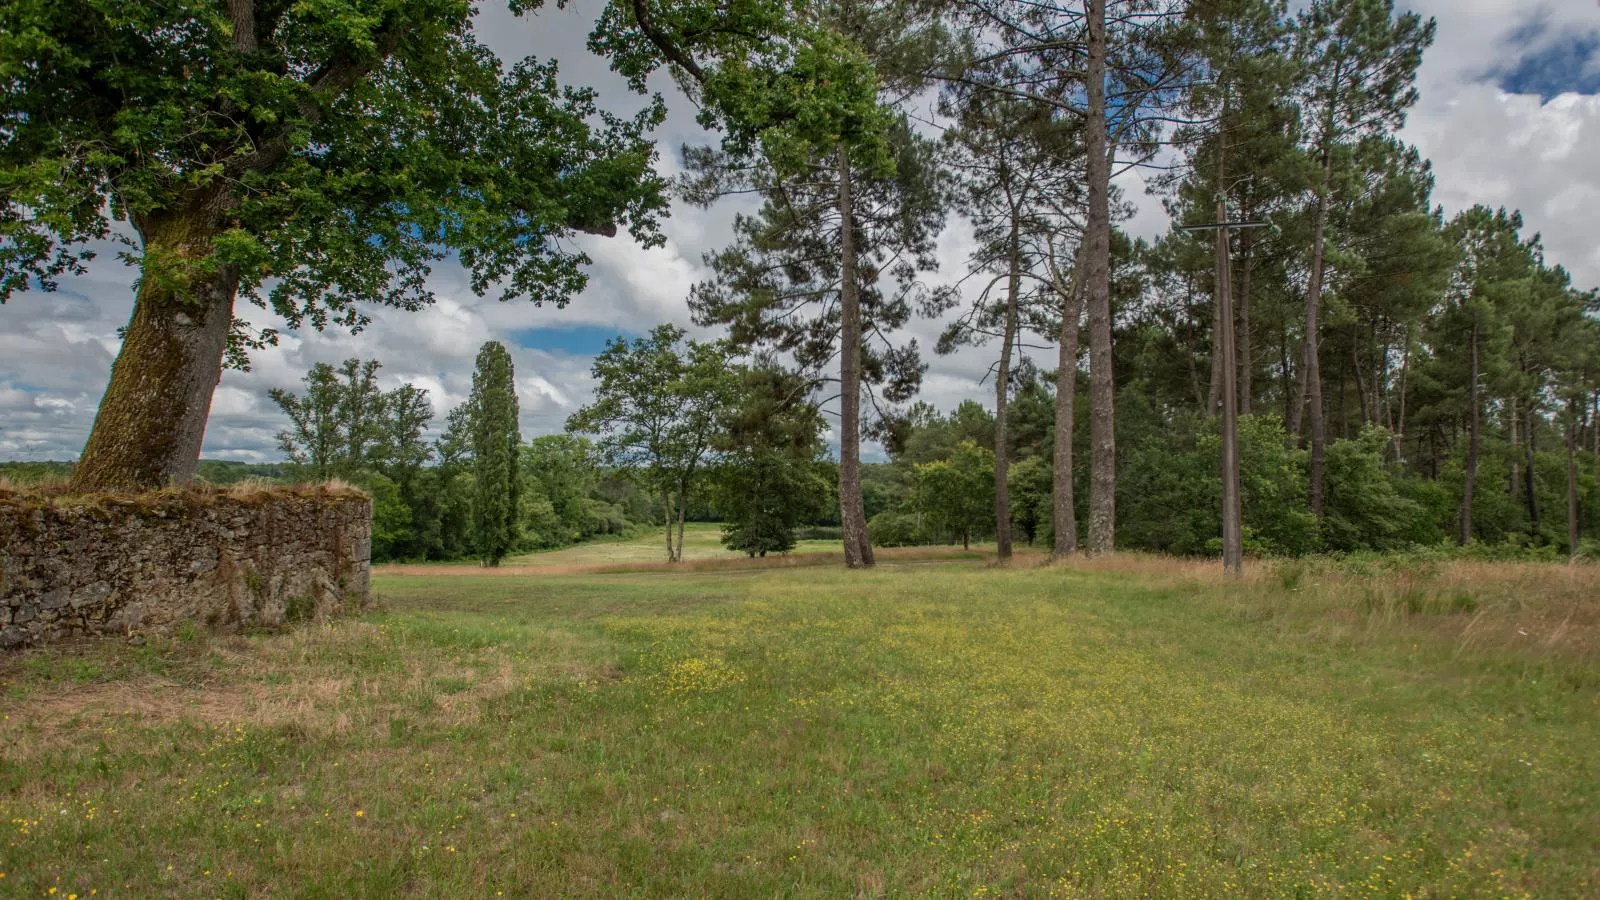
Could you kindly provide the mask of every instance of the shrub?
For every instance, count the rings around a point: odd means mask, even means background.
[[[935,543],[922,527],[914,515],[892,511],[884,511],[873,517],[869,522],[869,532],[871,541],[875,546],[888,547],[913,546]]]

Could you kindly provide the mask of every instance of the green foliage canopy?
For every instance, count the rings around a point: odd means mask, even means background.
[[[138,234],[142,278],[178,280],[225,265],[238,267],[240,291],[280,313],[290,326],[365,323],[358,299],[412,309],[431,300],[424,278],[445,247],[458,249],[478,291],[499,283],[505,296],[562,303],[582,286],[584,255],[563,242],[574,231],[612,232],[625,226],[648,244],[661,241],[655,220],[666,204],[646,132],[664,115],[659,102],[627,120],[599,111],[594,90],[560,87],[554,64],[528,59],[507,68],[471,35],[472,4],[458,0],[329,0],[222,4],[185,0],[131,4],[94,0],[21,0],[0,7],[0,235],[0,300],[34,281],[49,289],[62,274],[82,271],[87,242],[111,237],[113,220],[128,220]],[[225,210],[210,256],[184,257],[152,244],[152,228],[198,204]]]

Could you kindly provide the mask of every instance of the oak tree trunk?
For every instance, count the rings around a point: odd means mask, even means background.
[[[215,202],[209,198],[171,215],[149,218],[137,223],[144,242],[144,265],[134,309],[89,438],[70,481],[74,491],[154,489],[191,480],[196,469],[211,404],[231,328],[233,303],[240,279],[236,266],[198,266],[210,256],[223,220]]]
[[[677,522],[677,536],[676,547],[674,551],[674,562],[681,562],[683,557],[683,548],[687,498],[687,489],[680,489],[679,496],[679,504]]]
[[[668,563],[677,562],[674,549],[673,530],[673,509],[671,501],[671,493],[669,489],[664,489],[662,495],[665,539],[666,543],[667,559]]]
[[[850,163],[842,142],[837,148],[838,200],[841,218],[841,336],[840,340],[841,374],[841,431],[839,491],[845,559],[848,567],[859,568],[874,565],[864,509],[860,463],[860,400],[861,316],[853,215],[853,205]]]
[[[1110,301],[1110,165],[1106,116],[1105,85],[1107,47],[1105,0],[1087,0],[1088,21],[1086,150],[1088,207],[1085,238],[1085,285],[1090,345],[1090,393],[1091,397],[1088,550],[1089,555],[1112,553],[1115,548],[1116,460],[1112,331]]]

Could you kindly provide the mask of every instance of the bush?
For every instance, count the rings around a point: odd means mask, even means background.
[[[884,511],[873,517],[869,522],[869,534],[873,545],[883,547],[915,546],[930,544],[935,542],[919,524],[915,515],[892,511]]]
[[[399,489],[395,482],[377,472],[365,472],[355,476],[350,480],[371,496],[373,507],[372,530],[372,560],[377,563],[397,559],[403,543],[410,535],[413,529],[412,511],[402,497]]]
[[[1363,550],[1389,551],[1411,544],[1408,533],[1423,516],[1423,505],[1405,496],[1396,488],[1396,480],[1385,470],[1383,458],[1390,441],[1390,431],[1370,425],[1356,439],[1335,441],[1327,447],[1324,516],[1322,527],[1323,549],[1336,552]]]
[[[1118,481],[1118,541],[1128,547],[1182,555],[1221,554],[1221,439],[1218,421],[1197,416],[1176,419],[1165,430],[1150,430],[1129,447]],[[1263,555],[1299,555],[1315,550],[1317,525],[1307,506],[1304,451],[1290,449],[1279,419],[1265,416],[1240,417],[1241,502],[1245,551]]]

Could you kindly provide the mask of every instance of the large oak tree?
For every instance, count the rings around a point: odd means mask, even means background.
[[[453,249],[479,292],[560,304],[583,287],[585,255],[568,241],[577,231],[612,235],[624,227],[646,243],[659,242],[655,219],[665,202],[646,131],[663,116],[659,102],[628,120],[599,111],[592,90],[560,87],[554,64],[529,58],[508,67],[473,38],[474,4],[460,0],[162,0],[130,4],[105,0],[19,0],[0,5],[0,301],[23,289],[53,289],[61,277],[82,272],[95,242],[121,237],[138,272],[136,305],[91,435],[73,479],[79,489],[136,488],[187,480],[195,469],[210,404],[224,362],[275,337],[246,328],[234,307],[239,296],[275,311],[290,327],[363,326],[363,302],[415,310],[433,300],[425,281],[432,266]]]

